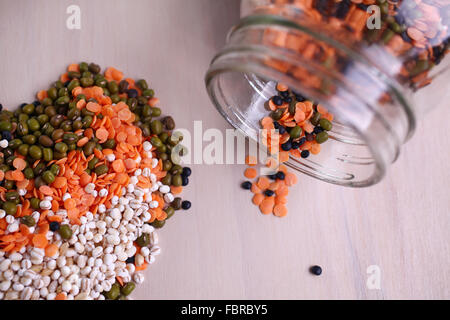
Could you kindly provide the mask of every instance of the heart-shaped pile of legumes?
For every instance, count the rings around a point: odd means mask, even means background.
[[[163,227],[165,223],[177,210],[190,208],[191,204],[177,196],[188,183],[191,170],[180,165],[181,135],[172,134],[176,124],[171,116],[163,116],[154,92],[144,80],[134,81],[115,68],[108,68],[102,75],[99,65],[83,63],[70,65],[65,73],[47,90],[38,91],[36,102],[22,105],[14,112],[1,109],[0,116],[0,253],[0,299],[45,299],[49,300],[124,299],[145,279],[142,273],[161,251],[155,229]]]

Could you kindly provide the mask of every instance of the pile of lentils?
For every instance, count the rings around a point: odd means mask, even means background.
[[[242,182],[241,187],[246,190],[251,190],[254,195],[252,201],[254,205],[258,206],[262,214],[273,214],[278,217],[285,217],[288,211],[286,207],[289,188],[297,183],[297,178],[295,174],[289,171],[283,163],[287,162],[291,156],[304,161],[312,155],[320,154],[321,147],[329,138],[329,133],[332,129],[333,115],[323,106],[290,89],[282,83],[278,83],[275,87],[278,93],[266,102],[269,114],[260,121],[266,139],[262,140],[271,155],[264,164],[270,169],[271,173],[265,176],[258,176],[258,171],[252,167],[258,164],[256,156],[250,155],[246,158],[246,163],[249,167],[244,171],[244,176],[249,180]],[[273,154],[279,156],[274,158]],[[277,149],[273,150],[275,145]]]
[[[172,117],[162,115],[158,99],[145,80],[134,81],[115,68],[107,68],[103,74],[97,63],[70,64],[67,71],[49,89],[38,92],[36,101],[30,104],[22,104],[15,112],[0,109],[0,300],[105,300],[127,299],[136,286],[144,281],[143,270],[153,263],[160,252],[156,230],[161,228],[178,210],[191,208],[191,203],[178,196],[189,182],[191,168],[181,166],[180,159],[185,150],[181,145],[182,135],[174,132],[175,123]]]

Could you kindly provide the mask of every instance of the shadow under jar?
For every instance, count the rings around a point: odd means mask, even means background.
[[[281,82],[293,90],[324,106],[334,115],[333,128],[329,133],[330,138],[319,155],[305,159],[289,156],[288,166],[321,180],[340,185],[355,187],[370,186],[380,181],[386,173],[387,167],[397,159],[401,145],[405,143],[414,131],[416,119],[438,103],[448,90],[443,74],[449,71],[449,59],[444,59],[449,47],[450,1],[444,0],[242,0],[242,19],[229,33],[227,44],[214,58],[206,75],[206,83],[209,95],[218,110],[231,125],[256,140],[261,119],[269,114],[265,102],[277,94],[276,83]],[[427,105],[414,106],[413,102],[421,95],[426,95]]]

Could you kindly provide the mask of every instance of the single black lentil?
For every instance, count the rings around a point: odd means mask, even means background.
[[[250,181],[246,181],[242,183],[241,186],[242,188],[246,190],[250,190],[252,186],[252,183]]]
[[[314,275],[319,276],[322,274],[322,268],[320,266],[316,265],[310,268],[310,272]]]
[[[191,202],[186,200],[182,202],[182,209],[187,210],[189,210],[191,207]]]

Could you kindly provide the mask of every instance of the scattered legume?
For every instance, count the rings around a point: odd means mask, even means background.
[[[313,266],[310,268],[310,272],[315,275],[318,276],[320,276],[322,273],[322,269],[321,267],[316,265],[317,266]]]
[[[266,165],[275,172],[264,177],[258,177],[256,169],[250,167],[257,164],[257,159],[251,155],[246,158],[246,164],[250,166],[244,172],[244,176],[248,179],[257,179],[255,185],[250,181],[243,182],[240,186],[244,189],[251,190],[254,194],[252,201],[257,206],[263,214],[273,214],[278,217],[283,217],[287,215],[286,200],[289,187],[297,183],[297,177],[281,164],[288,161],[291,156],[302,159],[306,159],[312,154],[320,153],[320,144],[325,143],[329,138],[328,131],[332,131],[332,124],[333,116],[324,107],[309,100],[297,93],[290,90],[286,85],[278,83],[275,87],[279,93],[271,98],[267,104],[271,111],[270,116],[264,117],[261,121],[262,128],[266,130],[267,140],[263,142],[271,153],[273,146],[272,140],[279,142],[279,162],[274,158],[269,158]]]

